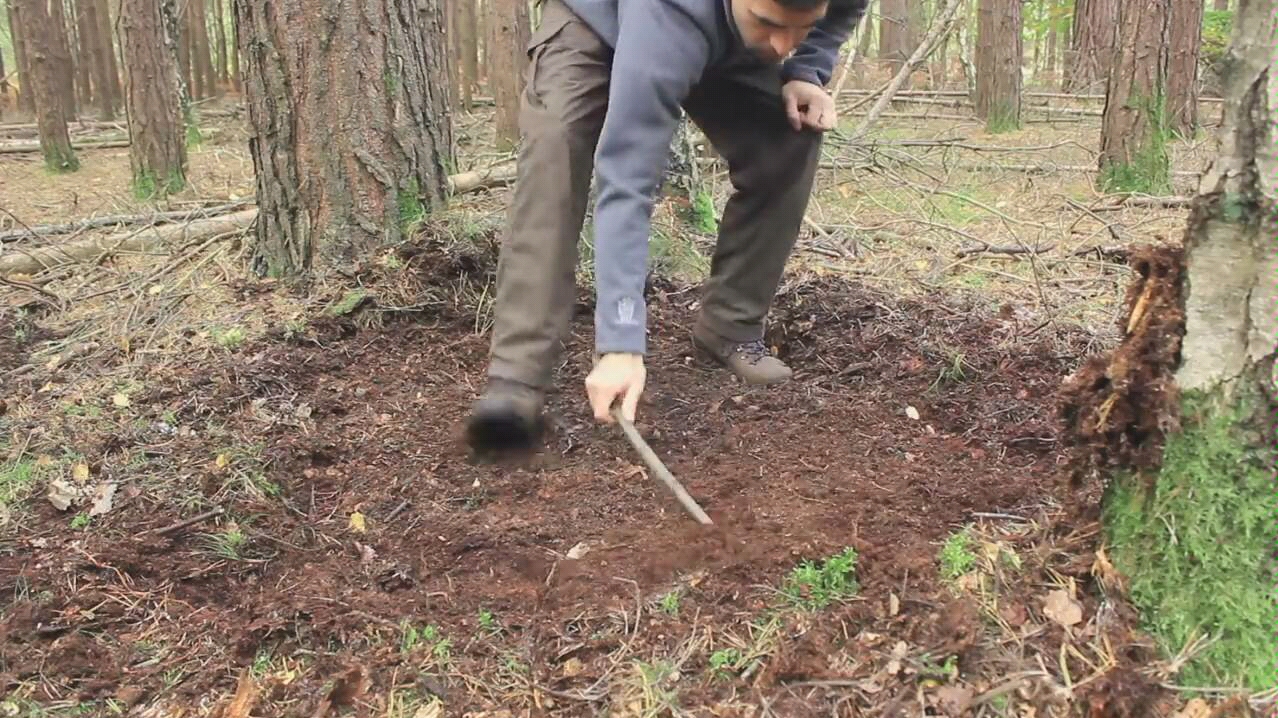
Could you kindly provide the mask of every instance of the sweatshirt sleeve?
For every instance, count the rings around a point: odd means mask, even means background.
[[[868,0],[832,0],[825,18],[814,27],[792,56],[784,62],[782,70],[783,81],[800,80],[824,87],[829,83],[841,48],[865,13]]]
[[[620,4],[619,33],[613,57],[608,105],[595,157],[597,196],[595,208],[596,353],[646,353],[646,307],[643,294],[647,272],[648,245],[654,199],[668,163],[670,143],[679,120],[681,104],[706,67],[710,54],[710,40],[690,15],[669,0],[622,0]]]

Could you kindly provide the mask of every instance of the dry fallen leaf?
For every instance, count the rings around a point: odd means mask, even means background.
[[[107,513],[113,508],[113,499],[117,486],[116,482],[104,482],[98,486],[93,496],[93,502],[88,512],[89,516],[95,516]]]
[[[61,511],[66,511],[81,495],[80,489],[72,485],[62,478],[58,478],[51,481],[48,489],[47,497],[51,504]]]
[[[225,453],[219,453],[215,460],[215,464],[219,469],[224,468],[229,464],[229,456]]]
[[[72,477],[78,482],[82,483],[87,482],[90,477],[90,470],[86,463],[80,462],[74,465],[72,471]]]
[[[580,675],[585,669],[584,663],[579,659],[575,657],[570,657],[563,665],[563,673],[564,677],[574,677]]]
[[[1201,698],[1192,698],[1175,716],[1175,718],[1210,718],[1212,714],[1211,708],[1207,702]]]
[[[566,556],[568,559],[575,560],[579,559],[590,551],[589,547],[587,543],[583,541],[576,544],[567,552]]]
[[[1078,623],[1082,620],[1082,606],[1065,591],[1058,589],[1048,594],[1043,603],[1044,614],[1049,618],[1064,627],[1068,627]]]
[[[350,514],[349,521],[349,529],[358,533],[366,533],[366,523],[364,515],[360,512],[357,511]]]
[[[125,393],[117,393],[113,395],[112,400],[113,405],[119,408],[125,408],[130,406],[130,399]]]
[[[972,691],[968,688],[962,686],[946,685],[937,689],[936,693],[937,705],[946,715],[956,717],[961,716],[969,709],[973,696]]]
[[[889,597],[889,616],[897,616],[900,610],[900,600],[895,593],[891,593]]]
[[[222,718],[248,718],[258,699],[258,688],[249,671],[245,669],[241,674],[238,683],[236,692],[232,700],[225,708],[222,713]]]
[[[906,415],[911,419],[918,421],[921,417],[920,413],[915,407],[911,406],[907,406],[905,410]]]

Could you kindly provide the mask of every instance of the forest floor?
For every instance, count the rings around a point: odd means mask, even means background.
[[[0,316],[0,593],[0,687],[5,715],[432,716],[618,715],[811,716],[1224,716],[1175,687],[1178,664],[1141,634],[1103,547],[1097,509],[1100,487],[1071,484],[1057,403],[1062,380],[1118,340],[1136,245],[1178,239],[1186,211],[1095,194],[1085,173],[1057,167],[1093,164],[1096,121],[1071,119],[994,137],[954,120],[885,120],[872,145],[831,143],[807,234],[770,319],[769,342],[796,370],[795,382],[765,391],[744,387],[691,355],[687,340],[712,234],[692,231],[668,201],[653,244],[663,275],[652,284],[653,352],[639,429],[717,524],[698,527],[648,474],[619,433],[593,424],[580,389],[590,345],[589,252],[546,448],[516,461],[475,461],[459,442],[459,424],[483,382],[503,189],[460,196],[404,245],[305,297],[245,274],[248,239],[238,235],[80,264],[8,288]],[[11,226],[251,200],[252,168],[237,119],[203,123],[204,139],[191,149],[192,187],[158,206],[129,195],[127,148],[84,150],[80,173],[50,176],[34,154],[0,157],[0,196]],[[457,120],[459,143],[473,168],[509,158],[484,157],[483,115]],[[1204,139],[1175,145],[1178,169],[1201,171],[1214,149]]]

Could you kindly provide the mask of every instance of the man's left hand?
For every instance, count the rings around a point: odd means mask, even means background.
[[[793,128],[797,131],[806,126],[821,131],[831,130],[837,125],[837,116],[834,99],[823,87],[801,80],[791,80],[783,85],[782,94],[787,116]]]

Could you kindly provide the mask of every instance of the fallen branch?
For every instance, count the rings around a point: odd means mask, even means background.
[[[0,256],[0,276],[29,275],[57,266],[74,262],[82,262],[112,253],[149,251],[164,245],[176,242],[185,243],[201,241],[217,235],[232,236],[253,226],[259,209],[252,207],[240,211],[184,223],[145,227],[126,232],[53,246],[35,248],[28,250],[20,249],[20,245],[9,245],[6,252]],[[450,191],[455,195],[504,184],[515,179],[515,163],[507,163],[490,168],[450,176],[448,183]]]
[[[1044,254],[1052,250],[1056,246],[1053,244],[1042,247],[1032,247],[1020,245],[1014,246],[992,245],[983,242],[981,245],[960,248],[956,252],[956,257],[965,257],[978,254],[1016,255],[1023,254]]]
[[[71,262],[84,262],[107,254],[150,251],[168,243],[197,241],[220,234],[231,234],[251,228],[257,216],[257,209],[253,208],[221,216],[187,223],[147,227],[129,232],[91,238],[77,242],[28,250],[11,250],[0,257],[0,276],[10,276],[18,274],[34,274],[43,270]]]
[[[514,161],[484,169],[460,173],[449,177],[448,182],[448,187],[450,194],[460,194],[502,185],[514,181],[516,177],[516,165]]]
[[[127,139],[115,140],[73,142],[72,147],[75,151],[128,147],[131,142]],[[22,154],[37,153],[41,151],[40,142],[28,142],[0,145],[0,154]]]
[[[151,226],[177,221],[187,221],[218,216],[250,207],[252,203],[248,201],[239,201],[200,209],[179,211],[161,212],[148,214],[110,215],[62,224],[40,225],[17,230],[12,230],[0,233],[0,242],[10,242],[29,237],[44,237],[114,226],[144,225]]]
[[[872,107],[865,118],[848,137],[853,140],[861,138],[884,112],[894,96],[900,89],[908,77],[922,65],[926,57],[930,55],[941,39],[947,37],[953,26],[957,11],[961,4],[961,0],[946,0],[945,6],[938,14],[938,21],[934,22],[927,35],[914,51],[908,61],[904,63],[883,93]]]
[[[1107,206],[1091,207],[1093,211],[1114,210],[1119,209],[1123,206],[1168,208],[1172,209],[1189,207],[1192,201],[1192,197],[1173,196],[1115,195],[1113,204]],[[1173,176],[1187,176],[1200,177],[1200,172],[1185,172],[1175,171]]]

